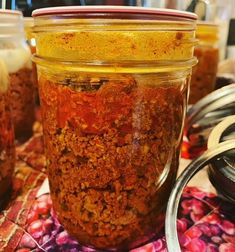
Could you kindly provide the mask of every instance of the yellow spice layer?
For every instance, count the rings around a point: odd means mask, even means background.
[[[58,30],[51,32],[35,32],[37,47],[37,56],[44,57],[54,58],[72,61],[80,60],[93,61],[93,60],[106,61],[134,60],[138,61],[151,60],[186,60],[191,59],[193,55],[194,35],[194,31],[174,31],[132,30],[128,31],[106,30],[97,30],[87,31],[83,30],[69,31],[65,31],[59,32]]]

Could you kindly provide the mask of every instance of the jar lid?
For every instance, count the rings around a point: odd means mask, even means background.
[[[225,118],[235,113],[235,84],[231,84],[216,90],[206,96],[200,100],[195,104],[188,109],[186,117],[185,130],[185,136],[187,141],[189,140],[191,156],[195,158],[194,151],[198,156],[198,152],[200,149],[205,150],[209,134],[214,127]]]
[[[167,245],[169,251],[180,252],[181,250],[179,243],[177,232],[177,222],[176,224],[177,218],[178,208],[181,196],[184,189],[187,184],[193,176],[208,165],[214,163],[218,158],[222,158],[230,152],[235,150],[235,140],[228,140],[215,146],[214,146],[206,151],[200,156],[191,162],[180,175],[176,181],[175,185],[174,185],[172,190],[168,201],[166,214],[165,225],[165,233]],[[233,188],[234,190],[234,183]]]
[[[221,113],[220,113],[222,108],[227,108],[228,104],[234,105],[235,99],[235,83],[229,85],[216,90],[212,92],[198,101],[197,103],[190,107],[188,111],[187,112],[186,127],[186,131],[190,134],[191,127],[203,119],[206,119],[210,114],[211,113],[215,114],[214,113],[218,112],[218,120],[220,117]],[[220,121],[225,117],[224,113],[223,116]],[[227,116],[229,115],[228,113]]]
[[[228,152],[222,157],[214,160],[209,166],[208,175],[211,182],[216,189],[219,195],[228,200],[235,203],[235,151],[233,150]],[[208,148],[212,148],[213,146],[217,146],[218,144],[227,140],[235,140],[235,115],[228,117],[216,126],[212,131],[209,137],[208,142]]]
[[[172,18],[172,17],[179,18],[184,18],[188,19],[195,20],[197,19],[197,15],[193,13],[188,12],[169,9],[146,8],[139,7],[117,6],[68,6],[66,7],[57,7],[43,8],[37,9],[33,11],[32,16],[35,17],[48,15],[52,15],[75,14],[87,13],[94,14],[99,14],[126,13],[133,15],[137,14],[146,15],[154,15],[159,18],[159,16],[162,17],[167,18],[165,17]]]

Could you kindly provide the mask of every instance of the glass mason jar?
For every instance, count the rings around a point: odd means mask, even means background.
[[[62,225],[82,244],[100,249],[109,249],[122,250],[139,246],[151,239],[162,226],[165,208],[172,185],[175,180],[178,167],[179,153],[187,101],[188,87],[192,66],[197,62],[193,56],[196,15],[183,12],[132,7],[99,7],[77,7],[38,9],[33,14],[35,21],[34,31],[36,40],[36,54],[33,58],[37,65],[40,101],[42,109],[45,148],[50,188],[54,208]]]
[[[9,85],[8,74],[5,63],[0,59],[0,210],[6,198],[6,193],[10,190],[15,161],[15,156],[14,135],[14,130],[12,122],[10,105],[9,92]]]
[[[198,63],[193,69],[190,87],[189,104],[193,104],[214,90],[215,86],[217,69],[218,65],[219,58],[218,39],[218,27],[217,25],[204,22],[198,22],[196,32],[196,37],[199,41],[199,44],[195,48],[194,55],[198,58]]]
[[[17,11],[5,10],[0,10],[0,57],[5,63],[7,67],[9,73],[10,81],[10,93],[11,103],[15,133],[17,139],[28,137],[32,134],[32,127],[34,120],[34,87],[32,82],[32,78],[31,55],[29,47],[24,36],[23,17],[21,12]]]

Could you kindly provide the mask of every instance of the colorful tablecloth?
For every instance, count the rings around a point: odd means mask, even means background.
[[[67,233],[58,221],[52,207],[50,195],[47,191],[43,190],[42,185],[46,178],[45,167],[45,158],[43,154],[43,143],[41,133],[37,133],[25,144],[17,147],[17,161],[13,184],[13,189],[10,201],[6,207],[0,214],[0,251],[9,252],[15,251],[20,252],[38,251],[55,252],[59,252],[94,251],[94,250],[83,247]],[[180,205],[177,224],[179,237],[183,252],[235,252],[235,205],[232,205],[220,199],[213,193],[194,187],[187,187],[183,193]],[[142,251],[151,252],[156,251],[167,252],[164,230],[157,235],[155,240],[140,248],[132,250],[132,252],[138,252]]]

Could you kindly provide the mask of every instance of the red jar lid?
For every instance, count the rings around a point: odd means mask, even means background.
[[[140,15],[140,20],[142,15],[156,16],[156,19],[166,19],[168,18],[172,20],[172,18],[184,18],[188,19],[195,20],[197,19],[197,15],[193,13],[189,12],[175,10],[169,9],[147,8],[143,7],[138,7],[118,6],[69,6],[65,7],[57,7],[43,8],[37,9],[33,11],[32,16],[35,17],[49,15],[55,15],[78,14],[116,14],[125,13],[130,15],[131,16]]]

